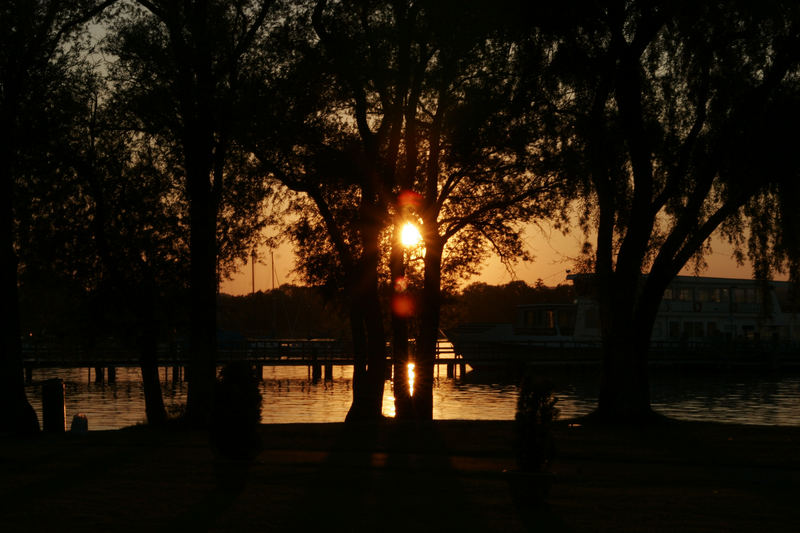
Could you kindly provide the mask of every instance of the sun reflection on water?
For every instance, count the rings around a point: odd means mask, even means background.
[[[410,397],[414,395],[415,371],[414,372],[415,367],[415,363],[408,363],[407,368],[408,377],[409,393]]]
[[[651,381],[653,406],[658,412],[681,419],[739,423],[800,426],[800,374],[786,372],[779,375],[709,374],[690,378],[682,374],[653,375]],[[264,366],[259,384],[264,400],[261,413],[262,423],[319,423],[344,421],[353,400],[353,366],[335,366],[332,379],[314,382],[306,367]],[[75,413],[86,413],[90,431],[121,428],[139,423],[145,419],[144,397],[138,368],[117,368],[116,383],[95,384],[93,373],[85,369],[34,369],[31,382],[25,386],[27,396],[41,421],[41,387],[46,379],[59,378],[65,381],[65,399],[68,425]],[[513,420],[518,392],[517,382],[469,375],[464,379],[446,378],[445,369],[441,368],[434,373],[433,390],[433,419],[498,420]],[[555,379],[560,418],[565,419],[591,412],[597,405],[596,373],[577,373],[572,371]],[[173,383],[169,372],[160,367],[159,373],[164,401],[168,408],[177,409],[186,404],[187,382]],[[386,380],[382,408],[385,417],[396,416],[392,381]],[[415,367],[408,365],[409,390],[415,392]]]

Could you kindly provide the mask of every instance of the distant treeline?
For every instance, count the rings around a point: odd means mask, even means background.
[[[236,332],[248,337],[307,338],[349,338],[349,326],[348,317],[339,303],[325,298],[319,288],[290,285],[286,284],[277,289],[240,296],[221,294],[218,298],[218,328],[223,331]]]
[[[218,295],[218,330],[226,332],[234,332],[249,337],[309,338],[327,338],[346,339],[350,337],[350,328],[345,305],[319,288],[286,284],[275,290],[240,296]],[[66,287],[60,285],[21,291],[23,335],[27,340],[81,346],[89,349],[101,340],[112,338],[123,344],[136,344],[135,318],[131,316],[122,302],[87,294],[78,287]],[[540,282],[532,286],[522,281],[515,281],[504,285],[473,283],[458,292],[445,295],[442,308],[441,329],[468,322],[513,322],[516,306],[524,303],[571,302],[574,298],[572,285],[546,286]],[[163,308],[153,318],[158,324],[159,338],[163,341],[185,336],[188,322],[186,295],[179,291],[169,300],[174,303],[169,309]],[[386,317],[387,340],[389,329],[389,317]]]
[[[446,298],[442,308],[442,329],[465,323],[478,322],[497,322],[508,323],[514,321],[516,306],[523,304],[538,303],[571,303],[575,300],[574,290],[571,284],[561,284],[554,287],[546,286],[540,279],[533,287],[522,281],[515,281],[502,285],[491,285],[484,283],[472,283],[461,291]]]
[[[349,338],[349,323],[341,304],[325,299],[318,288],[289,285],[283,285],[279,289],[242,296],[220,295],[218,322],[220,330],[238,332],[246,336],[293,338]],[[516,305],[529,303],[572,302],[574,297],[572,285],[546,286],[541,282],[531,286],[522,281],[515,281],[504,285],[491,285],[484,283],[472,283],[459,292],[446,295],[442,308],[442,329],[469,322],[510,322],[514,320]]]

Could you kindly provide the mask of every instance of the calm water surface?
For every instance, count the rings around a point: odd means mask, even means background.
[[[753,424],[800,426],[800,374],[704,373],[670,373],[651,376],[652,404],[657,411],[679,419],[734,422]],[[27,386],[28,397],[41,418],[41,382],[56,377],[64,379],[68,425],[76,413],[86,413],[91,430],[115,429],[143,422],[145,418],[144,403],[139,370],[135,368],[118,368],[116,384],[96,384],[87,369],[34,369],[32,383]],[[332,380],[312,382],[305,367],[264,367],[261,388],[263,396],[262,419],[264,423],[313,422],[342,422],[352,401],[352,367],[336,366]],[[512,379],[497,377],[476,378],[472,373],[461,379],[446,378],[443,367],[434,387],[434,419],[513,419],[518,388]],[[562,419],[590,412],[595,407],[598,380],[596,372],[588,370],[576,373],[559,372],[550,376],[555,386]],[[162,390],[167,410],[176,411],[186,402],[186,382],[172,384],[171,371],[162,368]],[[382,410],[386,416],[394,416],[391,381],[387,381]]]

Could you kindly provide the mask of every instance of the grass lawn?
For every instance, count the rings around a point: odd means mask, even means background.
[[[294,424],[261,426],[264,449],[252,465],[214,460],[204,432],[139,427],[77,435],[44,435],[29,439],[0,437],[0,531],[184,531],[474,531],[646,531],[761,532],[800,531],[800,428],[749,426],[671,421],[646,428],[615,428],[558,424],[556,439],[558,456],[553,468],[555,479],[546,506],[514,505],[504,469],[514,469],[511,422],[442,421],[421,425],[386,422],[378,425],[350,427],[340,424]]]

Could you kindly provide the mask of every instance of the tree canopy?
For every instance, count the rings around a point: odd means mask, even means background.
[[[531,98],[544,100],[553,110],[550,135],[563,140],[560,157],[584,183],[582,224],[597,230],[594,264],[602,313],[602,333],[605,351],[604,383],[600,398],[600,412],[612,418],[642,418],[650,412],[645,358],[653,322],[666,285],[690,260],[701,261],[709,246],[709,238],[717,229],[738,245],[749,228],[749,251],[759,276],[789,265],[796,272],[798,250],[792,236],[797,225],[796,216],[788,206],[796,194],[797,163],[789,147],[797,141],[792,124],[797,120],[800,12],[793,3],[777,1],[758,4],[732,1],[713,4],[685,2],[610,2],[606,4],[582,3],[541,15],[544,22],[531,45],[541,50],[540,38],[549,43],[547,74],[553,81],[545,84],[534,73]]]
[[[188,414],[198,424],[206,423],[213,401],[218,282],[262,242],[262,229],[276,223],[297,248],[303,279],[345,297],[355,353],[353,417],[380,417],[390,323],[399,416],[430,418],[432,410],[433,361],[443,297],[493,253],[509,265],[525,257],[524,227],[546,217],[563,229],[573,219],[596,238],[584,265],[594,273],[601,309],[604,362],[599,414],[615,420],[645,419],[650,415],[647,357],[651,329],[665,287],[687,263],[702,267],[712,234],[729,239],[762,279],[784,271],[797,281],[800,264],[796,122],[800,114],[800,7],[786,0],[701,2],[587,1],[543,5],[525,2],[262,0],[172,2],[147,0],[125,2],[78,0],[67,2],[9,2],[0,9],[0,119],[4,137],[0,152],[4,312],[2,375],[3,405],[11,405],[20,429],[35,426],[22,384],[18,285],[32,294],[61,279],[65,302],[84,295],[125,294],[151,352],[160,305],[187,287],[192,370]],[[110,60],[97,69],[90,65],[88,21],[100,21],[107,34],[100,49]],[[410,336],[416,337],[417,393],[413,402],[402,386]],[[399,231],[408,222],[418,226],[424,243],[410,250],[402,245]],[[462,297],[491,298],[477,287]]]

